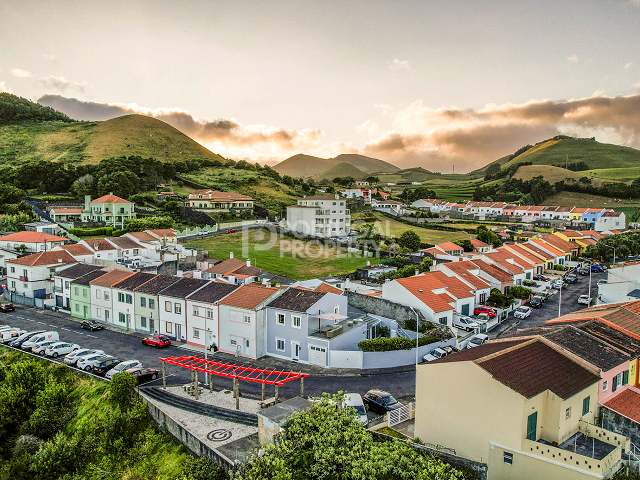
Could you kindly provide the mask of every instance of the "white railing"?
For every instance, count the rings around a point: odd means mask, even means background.
[[[387,415],[387,423],[389,427],[402,423],[409,420],[413,418],[414,414],[413,403],[408,403],[410,404],[403,405],[399,408],[394,410],[389,411]]]

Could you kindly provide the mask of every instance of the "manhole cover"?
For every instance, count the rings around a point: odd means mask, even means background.
[[[232,437],[232,433],[230,430],[224,429],[217,429],[210,431],[207,435],[207,439],[211,441],[215,441],[217,442],[227,440]]]

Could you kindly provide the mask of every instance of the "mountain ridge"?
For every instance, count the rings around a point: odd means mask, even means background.
[[[327,179],[335,178],[334,172],[336,167],[341,164],[349,164],[357,170],[348,169],[343,166],[336,171],[345,170],[349,170],[353,173],[362,172],[359,178],[363,178],[376,173],[392,173],[400,170],[400,168],[385,161],[364,155],[349,153],[340,154],[335,157],[329,158],[325,158],[299,153],[288,158],[277,164],[273,167],[278,173],[295,177],[304,178]]]

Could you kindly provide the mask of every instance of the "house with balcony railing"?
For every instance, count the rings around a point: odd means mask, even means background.
[[[284,226],[288,231],[304,235],[325,238],[336,238],[348,236],[351,230],[351,217],[350,210],[346,208],[346,200],[337,195],[325,194],[305,197],[298,200],[296,205],[287,206],[287,215]]]
[[[595,368],[567,353],[560,347],[542,336],[496,340],[417,367],[416,386],[415,435],[425,441],[454,449],[457,455],[487,465],[488,479],[579,479],[610,478],[621,468],[632,444],[627,437],[597,426],[599,373]]]

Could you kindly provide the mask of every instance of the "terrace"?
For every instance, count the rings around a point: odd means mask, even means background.
[[[380,322],[380,320],[372,318],[365,314],[361,314],[349,316],[331,313],[327,313],[309,318],[308,335],[319,338],[326,339],[334,338],[356,328],[361,328],[366,325],[366,329],[370,329]]]

